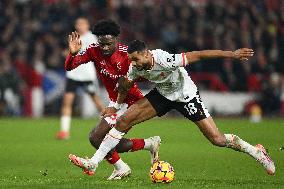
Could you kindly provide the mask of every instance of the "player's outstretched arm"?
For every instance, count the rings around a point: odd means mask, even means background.
[[[242,60],[240,61],[247,60],[251,57],[253,56],[254,52],[252,49],[246,48],[242,48],[235,51],[231,51],[213,50],[208,50],[196,51],[188,52],[186,53],[186,57],[188,61],[188,63],[191,63],[196,62],[202,59],[219,58],[232,58]]]
[[[82,64],[87,63],[92,60],[89,55],[89,53],[90,49],[88,47],[85,52],[81,54],[78,54],[82,46],[81,40],[80,39],[80,35],[76,32],[72,32],[68,37],[69,54],[66,58],[65,63],[65,70],[69,71],[76,68],[77,67]]]

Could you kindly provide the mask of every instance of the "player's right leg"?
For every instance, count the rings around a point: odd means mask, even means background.
[[[92,130],[89,135],[89,140],[91,144],[94,148],[98,149],[102,141],[111,128],[110,126],[105,119],[101,119],[98,125],[93,129]],[[111,164],[113,164],[115,168],[119,169],[121,167],[125,167],[126,163],[120,161],[119,162],[120,158],[116,150],[113,150],[107,155],[105,159]],[[126,146],[131,145],[128,141],[125,141],[126,145],[125,143]]]
[[[86,159],[80,158],[79,157],[70,159],[73,163],[74,164],[82,168],[82,165],[84,169],[88,171],[90,166],[91,167],[93,172],[97,167],[100,162],[106,157],[108,153],[112,151],[120,141],[125,133],[130,129],[132,125],[142,122],[156,116],[156,112],[155,110],[150,103],[146,98],[143,98],[138,101],[131,106],[129,108],[122,116],[120,116],[116,124],[115,128],[113,128],[107,133],[99,147],[99,148],[94,155],[88,162],[84,163],[77,163],[78,162],[82,162],[82,160],[85,162]],[[72,157],[77,157],[70,154],[69,158]]]
[[[111,181],[112,180],[120,179],[127,176],[131,173],[131,169],[130,168],[126,163],[122,161],[118,153],[114,150],[112,150],[105,158],[108,162],[114,166],[114,169],[117,174],[114,177],[112,173]],[[101,143],[101,142],[107,133],[108,133],[111,128],[107,122],[103,119],[101,119],[101,120],[97,126],[90,132],[89,136],[89,140],[91,144],[94,148],[98,149]],[[83,169],[84,173],[89,175],[93,175],[95,171],[96,167],[96,166],[91,163],[90,164],[90,159],[86,158],[81,158],[75,155],[71,154],[69,156],[70,161],[75,165]]]
[[[122,138],[120,142],[116,147],[115,150],[111,151],[105,158],[109,163],[114,165],[114,170],[112,174],[109,178],[109,180],[115,180],[120,179],[125,176],[128,176],[131,172],[131,171],[127,164],[124,163],[120,158],[117,152],[121,153],[126,152],[132,152],[140,150],[146,150],[150,151],[151,155],[151,162],[153,162],[158,157],[158,153],[161,140],[160,137],[156,136],[155,137],[151,137],[147,139],[130,139]],[[104,119],[102,119],[98,125],[90,132],[89,139],[91,144],[97,149],[98,149],[102,141],[111,128],[111,125]]]
[[[72,115],[72,107],[75,96],[75,93],[73,92],[66,92],[64,95],[63,99],[63,103],[61,109],[60,127],[60,131],[56,134],[57,139],[62,139],[60,140],[68,139],[70,136],[71,117]]]

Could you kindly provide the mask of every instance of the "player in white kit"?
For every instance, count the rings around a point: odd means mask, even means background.
[[[70,131],[72,112],[72,107],[77,89],[81,87],[90,95],[99,112],[101,112],[104,107],[102,102],[96,93],[96,91],[98,88],[98,83],[95,68],[93,62],[88,62],[90,63],[80,65],[80,66],[73,70],[67,71],[66,76],[67,77],[66,84],[65,92],[62,105],[61,112],[60,127],[60,131],[55,135],[59,139],[68,139],[70,135]],[[79,53],[82,53],[90,44],[97,43],[97,37],[91,33],[89,23],[87,19],[83,17],[78,17],[75,22],[75,27],[76,31],[80,34],[80,39],[82,43],[82,47]]]
[[[269,175],[274,175],[275,171],[275,167],[273,162],[270,158],[261,144],[253,146],[244,141],[234,134],[223,134],[219,131],[212,118],[205,107],[199,95],[197,88],[184,68],[187,65],[206,58],[232,58],[240,60],[248,60],[254,53],[252,49],[245,48],[234,51],[209,50],[188,52],[179,54],[171,54],[160,49],[152,50],[148,50],[143,41],[136,40],[131,42],[128,48],[128,55],[132,63],[128,72],[128,76],[120,79],[118,87],[119,92],[116,107],[119,107],[126,95],[128,90],[136,80],[142,78],[154,82],[157,86],[143,98],[131,105],[125,113],[118,119],[115,127],[111,129],[104,139],[99,148],[91,159],[86,159],[77,157],[77,162],[80,162],[80,166],[88,169],[94,171],[108,152],[116,146],[129,128],[137,124],[157,116],[161,116],[173,109],[177,110],[188,119],[195,123],[206,138],[214,145],[221,147],[226,147],[249,154],[263,166]]]

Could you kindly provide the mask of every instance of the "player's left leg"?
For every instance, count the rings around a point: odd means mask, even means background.
[[[155,110],[152,106],[150,102],[145,98],[144,98],[142,99],[141,99],[131,106],[127,110],[118,120],[115,127],[111,129],[107,135],[106,135],[99,148],[94,155],[90,160],[81,162],[77,163],[75,158],[75,161],[73,161],[72,155],[69,157],[72,162],[78,166],[84,168],[88,171],[90,171],[94,172],[98,165],[105,157],[111,150],[115,148],[127,131],[132,125],[139,123],[152,118],[156,116],[157,114]],[[82,160],[82,157],[81,159],[78,160]]]
[[[274,175],[275,171],[275,167],[273,162],[269,156],[268,155],[263,146],[259,144],[255,146],[253,146],[240,138],[236,135],[232,134],[223,134],[219,131],[214,122],[211,116],[209,117],[195,122],[195,123],[199,128],[203,134],[212,144],[217,146],[231,148],[235,150],[243,152],[248,154],[261,163],[266,170],[269,175]]]
[[[134,138],[128,139],[123,137],[115,148],[115,150],[119,153],[129,152],[133,152],[141,150],[145,150],[150,151],[150,152],[153,157],[153,154],[157,152],[161,141],[160,137],[156,136],[154,136],[146,139],[138,138]],[[97,149],[98,149],[105,136],[116,123],[117,119],[119,119],[120,112],[118,112],[118,116],[113,116],[110,120],[109,118],[105,118],[101,119],[100,123],[90,132],[89,136],[89,140],[92,145]],[[126,112],[126,108],[125,110],[122,110],[122,112]],[[125,131],[126,133],[129,129]],[[152,164],[152,159],[151,162]]]
[[[113,173],[108,179],[111,180],[121,179],[122,177],[126,176],[131,173],[130,169],[119,157],[116,151],[117,150],[120,152],[135,151],[143,149],[151,151],[151,162],[158,158],[158,152],[160,144],[160,137],[156,136],[157,137],[151,137],[147,139],[128,139],[122,138],[116,148],[112,150],[115,146],[108,151],[102,158],[106,158],[110,163],[115,163],[115,169]],[[110,123],[107,122],[106,119],[102,119],[96,128],[91,131],[90,136],[90,141],[92,145],[96,148],[100,147],[96,154],[97,154],[100,149],[104,144],[105,140],[101,143],[103,139],[110,130]],[[84,169],[86,174],[93,173],[96,167],[92,162],[88,159],[81,158],[74,155],[70,155],[69,158],[74,164]],[[125,132],[127,132],[131,126],[125,128]],[[135,106],[134,109],[139,110],[139,107]],[[144,112],[149,112],[146,108]],[[133,109],[128,111],[133,112]],[[136,115],[141,114],[137,112]]]
[[[152,137],[145,139],[140,139],[136,138],[134,139],[130,139],[122,138],[118,145],[115,148],[115,149],[108,153],[105,158],[108,162],[114,166],[114,170],[110,177],[109,176],[108,180],[116,180],[129,175],[131,173],[131,169],[130,168],[127,164],[123,162],[118,153],[128,152],[132,152],[140,150],[146,150],[150,151],[151,154],[157,153],[159,149],[160,142],[160,138],[156,136],[157,137]],[[92,145],[97,149],[98,149],[102,141],[111,128],[111,125],[103,118],[95,128],[90,132],[89,136],[89,140]]]
[[[195,98],[194,98],[188,102],[184,103],[176,102],[174,107],[187,118],[195,123],[206,138],[214,145],[221,147],[226,147],[231,148],[235,150],[243,152],[248,154],[254,158],[262,164],[266,170],[268,174],[274,174],[275,170],[274,164],[267,154],[264,148],[260,145],[253,146],[243,140],[237,136],[232,134],[222,134],[218,129],[212,118],[205,107],[197,91]]]
[[[157,89],[153,89],[152,91],[147,94],[144,98],[138,101],[129,108],[118,120],[114,129],[113,127],[105,137],[96,153],[91,160],[88,160],[88,164],[83,166],[88,170],[90,166],[94,172],[99,162],[106,156],[106,154],[110,151],[120,142],[123,136],[127,131],[130,128],[135,124],[139,123],[152,118],[156,116],[156,115],[161,116],[168,112],[172,107],[167,99],[158,93]],[[154,150],[153,147],[152,154],[152,162],[158,160],[158,153],[159,143]],[[72,156],[70,159],[73,163],[77,165],[72,159]],[[107,119],[110,121],[112,119]],[[146,147],[146,140],[145,145]]]

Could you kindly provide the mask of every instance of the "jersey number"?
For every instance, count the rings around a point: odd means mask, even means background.
[[[189,103],[184,106],[184,107],[187,111],[189,114],[189,115],[193,115],[193,114],[197,113],[197,109],[194,105],[194,103]]]
[[[172,58],[167,58],[167,62],[175,61],[175,53],[174,55],[173,53]]]

